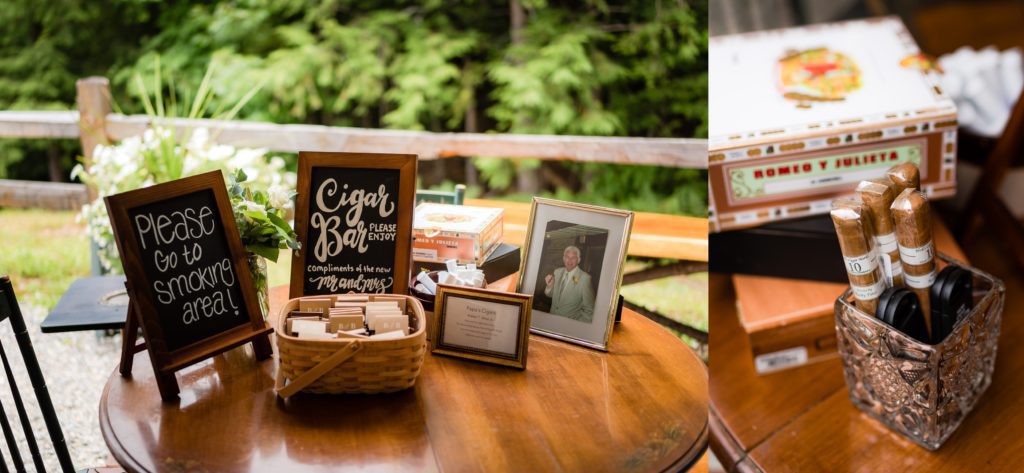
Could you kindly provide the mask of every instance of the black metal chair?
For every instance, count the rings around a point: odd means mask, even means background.
[[[65,472],[75,471],[61,428],[36,356],[19,306],[9,276],[0,276],[0,323],[9,319],[14,334],[50,438],[61,468]],[[4,347],[0,341],[0,356],[21,425],[24,431],[25,440],[31,455],[31,462],[39,473],[46,471],[21,395]],[[21,453],[4,406],[0,402],[0,425],[15,471],[25,471],[27,463],[23,461]],[[8,471],[7,460],[0,452],[0,472],[4,473]]]

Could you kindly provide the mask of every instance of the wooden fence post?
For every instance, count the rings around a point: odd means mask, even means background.
[[[82,151],[86,164],[91,160],[95,146],[101,144],[106,145],[110,143],[106,131],[106,117],[111,111],[111,98],[108,79],[104,77],[97,77],[93,76],[77,80],[76,87],[79,116],[80,139],[82,147]]]
[[[112,112],[108,78],[95,76],[76,80],[76,90],[79,115],[79,136],[82,147],[83,165],[88,166],[92,159],[94,150],[97,145],[109,145],[110,141],[107,136],[106,125],[106,116]],[[90,239],[90,263],[92,276],[101,275],[103,271],[99,258],[97,244]],[[94,200],[97,196],[96,190],[87,185],[88,201]]]

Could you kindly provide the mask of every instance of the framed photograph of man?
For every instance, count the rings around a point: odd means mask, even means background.
[[[531,321],[531,332],[606,351],[614,320],[622,275],[634,212],[534,197],[517,289],[520,293],[533,295],[533,313]]]

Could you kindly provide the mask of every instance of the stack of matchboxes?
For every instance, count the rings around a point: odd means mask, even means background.
[[[312,297],[299,299],[299,310],[288,313],[287,328],[288,333],[299,338],[316,339],[356,338],[389,339],[404,337],[410,333],[410,322],[405,310],[406,298],[384,298],[378,296],[371,300],[367,298],[358,301],[351,298],[341,301],[331,297]]]

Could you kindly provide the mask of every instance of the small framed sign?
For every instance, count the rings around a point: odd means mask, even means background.
[[[130,300],[123,347],[121,373],[130,375],[132,357],[143,345],[133,346],[138,327],[142,326],[145,342],[163,398],[169,401],[177,396],[178,386],[174,373],[180,369],[239,345],[252,342],[258,359],[266,359],[271,353],[268,335],[273,330],[263,319],[249,268],[226,190],[223,174],[219,170],[107,197],[105,201],[122,261]]]
[[[431,352],[524,369],[526,368],[527,350],[531,313],[532,295],[509,293],[460,286],[438,285],[434,319],[431,329]]]
[[[352,292],[378,294],[388,293],[407,294],[410,277],[412,233],[417,159],[415,155],[354,153],[300,152],[299,157],[296,215],[295,226],[302,250],[294,253],[289,297]]]

